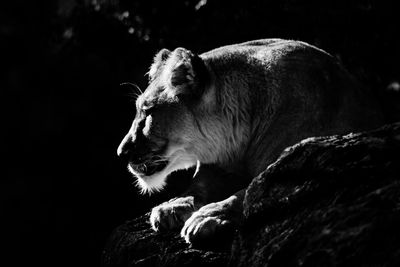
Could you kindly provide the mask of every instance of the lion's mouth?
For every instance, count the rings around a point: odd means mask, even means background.
[[[134,171],[141,175],[148,176],[150,176],[158,172],[161,172],[168,165],[169,161],[167,160],[162,160],[158,159],[157,161],[147,161],[143,163],[137,164],[130,162],[129,165]]]

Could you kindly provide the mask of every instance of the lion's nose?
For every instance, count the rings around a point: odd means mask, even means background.
[[[127,160],[135,164],[140,164],[144,159],[148,153],[148,149],[146,147],[146,143],[145,141],[141,139],[139,140],[130,134],[127,134],[122,141],[119,146],[117,150],[117,155],[125,160]]]
[[[118,147],[117,152],[118,157],[127,158],[129,155],[134,149],[134,144],[132,136],[133,135],[127,134],[122,141]]]
[[[134,122],[133,130],[131,129],[121,142],[117,150],[117,155],[134,163],[142,161],[144,155],[146,155],[148,151],[147,147],[148,143],[146,139],[143,135],[142,130],[145,125],[145,121],[143,120],[136,124]]]

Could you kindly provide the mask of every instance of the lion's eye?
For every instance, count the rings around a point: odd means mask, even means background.
[[[153,113],[156,108],[155,105],[150,105],[148,106],[144,106],[142,107],[142,111],[147,115],[149,115]]]

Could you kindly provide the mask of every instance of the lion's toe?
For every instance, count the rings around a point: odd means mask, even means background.
[[[187,219],[190,217],[194,210],[191,198],[177,198],[164,203],[152,209],[150,217],[150,223],[154,231],[168,231],[181,229]]]
[[[210,207],[205,206],[198,211],[192,214],[192,215],[185,223],[181,231],[181,237],[185,239],[186,242],[191,244],[196,247],[215,248],[219,248],[223,247],[231,241],[233,236],[234,229],[231,222],[226,217],[219,207],[214,204]]]

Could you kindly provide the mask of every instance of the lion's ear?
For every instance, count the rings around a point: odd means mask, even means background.
[[[153,64],[152,64],[148,73],[150,77],[150,79],[154,78],[158,70],[163,63],[167,60],[171,53],[172,52],[167,49],[161,49],[156,55],[153,60]]]
[[[194,96],[199,96],[203,93],[205,81],[207,80],[207,70],[205,65],[202,59],[197,55],[188,50],[181,48],[177,48],[173,53],[171,57],[175,57],[176,61],[171,71],[171,75],[170,82],[173,87],[177,90],[177,94],[181,95]]]

